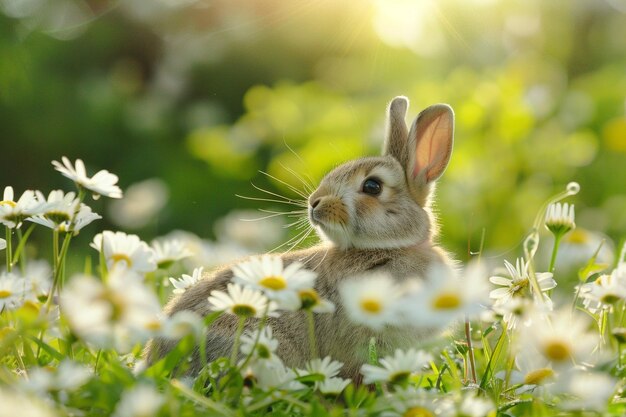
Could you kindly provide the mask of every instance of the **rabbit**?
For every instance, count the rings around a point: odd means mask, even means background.
[[[392,353],[395,348],[408,347],[424,336],[414,329],[390,328],[377,333],[349,321],[342,306],[338,288],[343,280],[375,271],[390,273],[396,280],[421,279],[435,263],[453,269],[455,263],[447,252],[435,244],[437,228],[430,207],[435,181],[442,175],[450,160],[453,144],[454,112],[447,104],[436,104],[425,109],[416,117],[409,131],[405,122],[409,102],[407,98],[400,96],[393,99],[388,107],[386,136],[381,156],[361,158],[341,165],[326,175],[308,199],[308,219],[323,240],[311,248],[284,253],[281,257],[285,266],[296,261],[317,272],[316,290],[321,297],[335,303],[335,314],[315,314],[315,333],[320,357],[330,356],[344,364],[340,375],[357,381],[361,365],[367,362],[368,344],[372,336],[377,337],[378,354]],[[268,321],[279,344],[277,354],[287,366],[301,366],[310,359],[305,314],[301,311],[283,313]],[[190,310],[206,317],[211,311],[207,299],[213,290],[225,290],[232,277],[230,267],[226,266],[206,276],[182,294],[173,298],[165,308],[165,314],[170,315],[183,310]],[[230,355],[237,323],[235,315],[223,314],[209,329],[206,342],[207,360]],[[148,365],[166,354],[178,342],[159,338],[149,341],[144,353]],[[189,374],[196,374],[202,368],[197,350],[190,360]],[[247,328],[254,329],[255,319],[248,319]]]

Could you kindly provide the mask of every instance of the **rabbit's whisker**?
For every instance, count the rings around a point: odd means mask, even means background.
[[[301,207],[307,207],[303,204],[292,201],[287,201],[281,200],[271,199],[256,197],[245,196],[236,194],[237,197],[240,198],[248,200],[259,201],[277,203],[284,204],[288,204],[295,205]]]
[[[315,189],[315,187],[310,179],[307,181],[295,171],[281,163],[280,162],[280,166],[295,177],[295,178],[299,180],[307,192],[307,193],[311,194]]]
[[[308,231],[304,230],[299,232],[293,237],[268,252],[269,253],[273,253],[280,249],[284,247],[292,244],[293,242],[298,240],[301,236],[307,232]]]
[[[258,171],[262,174],[286,186],[287,187],[292,191],[301,197],[306,200],[308,197],[304,192],[298,189],[292,185],[264,171]]]
[[[263,188],[253,183],[250,184],[256,189],[260,191],[283,200],[293,202],[294,204],[297,203],[300,205],[306,206],[309,200],[305,197],[301,199],[295,199],[284,196],[275,192],[270,191]]]

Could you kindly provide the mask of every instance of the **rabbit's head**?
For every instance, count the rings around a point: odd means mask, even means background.
[[[389,105],[386,137],[382,156],[364,158],[348,162],[338,167],[325,176],[318,187],[309,198],[309,219],[320,235],[342,248],[363,248],[376,249],[408,247],[431,239],[432,220],[429,208],[429,202],[434,183],[443,173],[449,161],[452,151],[454,123],[453,111],[448,105],[438,104],[427,108],[418,115],[409,130],[404,122],[409,102],[405,97],[396,97]]]

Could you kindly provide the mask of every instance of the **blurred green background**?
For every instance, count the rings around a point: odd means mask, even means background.
[[[88,229],[87,238],[106,227],[139,233],[146,241],[177,228],[215,239],[216,221],[234,209],[273,208],[271,203],[238,199],[235,194],[263,197],[251,184],[297,198],[288,187],[259,173],[264,171],[303,190],[303,186],[291,170],[315,183],[332,167],[350,158],[378,153],[382,143],[386,105],[393,96],[402,94],[411,98],[410,118],[432,103],[447,102],[456,110],[456,142],[451,164],[438,186],[437,209],[442,225],[442,243],[465,260],[469,241],[475,250],[485,229],[485,247],[495,252],[516,251],[542,202],[572,180],[581,183],[581,194],[568,201],[576,203],[578,226],[604,233],[617,242],[626,232],[626,0],[534,0],[512,1],[480,0],[120,0],[0,0],[0,188],[11,184],[19,195],[25,189],[72,189],[68,181],[53,171],[50,161],[65,156],[84,159],[90,173],[105,168],[118,175],[130,201],[123,207],[101,199],[91,205],[106,218]],[[578,233],[572,241],[585,243],[590,238]]]

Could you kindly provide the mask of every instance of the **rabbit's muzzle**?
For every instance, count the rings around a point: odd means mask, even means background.
[[[313,224],[317,226],[329,226],[338,225],[345,226],[348,222],[349,217],[347,208],[343,202],[338,197],[332,196],[323,196],[311,200],[309,208],[309,216]]]

